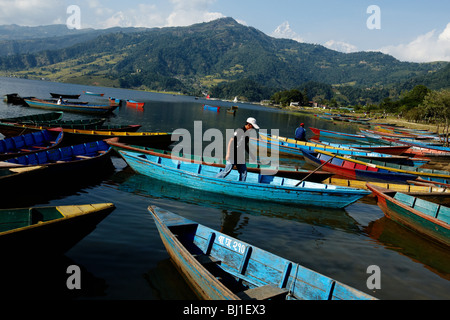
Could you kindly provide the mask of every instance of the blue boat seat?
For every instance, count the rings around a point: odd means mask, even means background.
[[[15,145],[15,149],[18,149],[16,150],[23,148],[25,146],[25,142],[23,138],[23,136],[14,136],[16,137],[12,137],[12,141],[13,140]]]
[[[79,144],[81,145],[75,145],[71,147],[72,151],[72,152],[74,156],[81,155],[85,154],[86,152],[84,144]]]
[[[36,145],[43,145],[44,143],[44,139],[43,135],[41,131],[37,131],[39,132],[33,132],[32,134]]]
[[[57,149],[53,149],[46,151],[49,163],[50,162],[56,162],[60,160],[61,160],[61,154],[59,150]]]
[[[26,156],[28,163],[28,164],[32,165],[36,165],[38,164],[38,160],[36,155],[35,153],[31,153]]]
[[[32,134],[30,133],[31,134],[26,134],[23,136],[25,143],[26,146],[33,146],[35,143],[34,139]]]
[[[6,150],[4,151],[9,152],[16,149],[15,146],[14,141],[10,138],[6,138],[8,139],[4,139]]]
[[[38,162],[38,164],[44,164],[48,163],[48,161],[47,152],[43,151],[44,152],[39,152],[36,154]]]
[[[416,198],[414,197],[403,193],[397,192],[393,198],[411,207],[413,207],[416,200]]]
[[[86,153],[86,155],[96,155],[99,149],[98,146],[97,142],[88,142],[90,143],[85,143]]]
[[[64,161],[72,160],[73,158],[73,152],[71,147],[64,147],[60,149],[61,155],[61,160]]]
[[[7,149],[6,148],[5,142],[4,140],[0,140],[0,153],[6,153]]]
[[[260,174],[252,173],[248,173],[246,178],[246,182],[253,183],[259,183],[260,179],[261,179],[261,175]]]

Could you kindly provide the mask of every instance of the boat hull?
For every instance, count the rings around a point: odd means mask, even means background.
[[[92,232],[101,221],[115,209],[113,203],[106,203],[102,204],[51,207],[44,207],[17,209],[6,209],[0,210],[0,220],[8,217],[8,224],[19,227],[5,230],[6,223],[2,225],[4,229],[0,230],[0,242],[3,254],[18,256],[22,258],[30,258],[30,256],[40,256],[50,254],[62,254],[71,248],[87,235]],[[22,219],[30,219],[26,221]]]
[[[375,298],[323,275],[244,242],[206,227],[167,211],[152,206],[148,208],[152,215],[163,243],[175,265],[180,271],[196,294],[201,298],[215,300],[261,300],[270,299],[315,300],[371,300]]]
[[[372,186],[369,183],[368,187],[374,194],[377,198],[377,202],[386,217],[411,230],[438,243],[450,246],[450,226],[449,224],[432,217],[410,207],[388,195],[379,188]]]
[[[115,110],[117,106],[106,105],[92,106],[88,105],[66,104],[60,104],[48,102],[42,100],[36,99],[24,99],[29,107],[50,110],[59,110],[67,112],[81,113],[90,114],[104,114],[109,113]]]
[[[204,190],[228,196],[241,197],[265,201],[288,203],[295,205],[309,205],[337,208],[343,208],[368,194],[365,190],[346,188],[334,188],[326,185],[309,182],[304,182],[272,176],[264,176],[248,172],[247,182],[237,181],[238,173],[233,171],[224,179],[214,177],[220,172],[220,168],[185,162],[180,162],[180,168],[173,160],[149,155],[120,151],[121,155],[130,166],[138,173],[169,183],[179,184],[193,189]],[[185,171],[181,168],[187,165]],[[294,185],[299,182],[298,188]],[[199,175],[199,171],[205,173]],[[282,184],[286,181],[286,185]]]

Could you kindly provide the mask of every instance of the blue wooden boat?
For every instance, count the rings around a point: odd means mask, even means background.
[[[302,150],[306,162],[318,167],[320,166],[323,170],[331,172],[341,177],[345,177],[349,179],[358,180],[392,183],[400,183],[407,184],[409,180],[413,180],[417,178],[417,176],[413,174],[394,172],[384,169],[380,169],[373,165],[361,162],[356,163],[352,161],[348,161],[347,158],[341,157],[335,154],[320,152],[313,152]]]
[[[98,96],[103,97],[104,95],[104,93],[98,93],[87,91],[83,91],[83,93],[87,95]]]
[[[178,160],[147,154],[122,151],[118,151],[132,169],[141,174],[169,183],[180,184],[193,189],[204,190],[225,195],[266,201],[315,206],[343,208],[370,193],[365,190],[356,189],[297,180],[248,172],[246,181],[238,181],[239,174],[235,169],[225,178],[215,178],[222,169],[218,167]]]
[[[110,156],[111,152],[111,147],[103,141],[96,141],[87,143],[42,151],[5,160],[0,166],[17,166],[22,168],[39,165],[43,165],[47,168],[44,170],[45,175],[64,173],[69,174],[83,174],[92,173],[93,170],[104,167],[111,164]]]
[[[247,243],[157,207],[152,206],[148,208],[152,215],[163,243],[173,262],[187,280],[193,290],[200,298],[215,300],[273,300],[278,299],[301,300],[376,300],[369,295],[312,270]]]
[[[406,194],[398,192],[390,192],[382,188],[368,184],[368,188],[372,191],[377,198],[379,206],[387,217],[409,229],[414,231],[434,241],[445,245],[450,246],[450,208]]]
[[[49,150],[58,147],[63,140],[64,133],[61,128],[56,128],[54,129],[38,131],[0,140],[0,161],[11,158],[17,157],[21,155],[36,153],[40,151]]]
[[[366,140],[365,136],[361,134],[351,134],[333,131],[309,127],[309,129],[315,134],[313,135],[324,137],[331,137],[336,139],[357,140]]]
[[[98,224],[116,208],[113,203],[99,203],[97,204],[77,205],[4,209],[0,210],[0,246],[2,249],[2,256],[10,258],[13,256],[20,258],[43,257],[47,255],[62,254],[71,248],[88,234],[93,231]]]
[[[250,143],[255,144],[260,147],[273,148],[278,148],[280,154],[295,156],[302,156],[302,150],[313,151],[317,149],[330,152],[337,153],[344,155],[357,156],[375,159],[395,158],[394,155],[368,151],[356,149],[327,146],[320,144],[308,142],[298,141],[291,139],[272,135],[270,136],[260,133],[259,134],[262,139],[258,139],[250,138]]]
[[[186,159],[200,163],[207,164],[223,168],[225,165],[226,160],[220,160],[217,158],[208,158],[191,155],[175,154],[171,151],[152,148],[135,145],[131,145],[120,142],[118,138],[113,138],[104,140],[116,150],[122,150],[140,153],[145,153],[162,157],[170,158],[174,159],[174,158]],[[320,182],[330,177],[332,173],[317,170],[313,171],[309,170],[301,169],[297,167],[279,166],[275,168],[268,165],[252,164],[247,164],[247,170],[250,172],[260,173],[262,168],[266,170],[276,170],[276,175],[283,177],[296,179],[300,180],[304,179],[308,181]]]
[[[203,108],[204,110],[208,110],[218,112],[220,111],[220,107],[218,106],[204,105]]]
[[[64,103],[60,104],[39,99],[33,98],[31,99],[24,99],[29,107],[37,108],[51,110],[59,110],[67,112],[83,113],[90,114],[103,114],[110,113],[118,107],[117,105],[87,105]]]

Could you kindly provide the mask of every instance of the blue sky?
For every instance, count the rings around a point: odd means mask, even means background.
[[[68,17],[67,8],[71,5],[77,5],[80,9],[81,28],[105,28],[115,26],[133,26],[150,27],[183,26],[208,21],[222,17],[232,17],[243,24],[254,27],[271,36],[289,38],[302,42],[321,44],[336,50],[347,52],[375,50],[390,54],[402,61],[416,61],[420,62],[442,60],[450,61],[450,1],[442,0],[370,0],[318,0],[314,1],[292,0],[265,1],[259,0],[115,0],[48,0],[44,1],[32,0],[0,0],[0,24],[43,25],[58,23],[65,23]],[[379,20],[379,29],[369,29],[366,22],[374,13],[367,13],[367,7],[375,5],[380,9]]]

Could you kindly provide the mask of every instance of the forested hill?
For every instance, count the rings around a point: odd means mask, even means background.
[[[249,79],[261,87],[281,89],[288,89],[300,86],[308,82],[316,82],[337,85],[350,85],[356,88],[367,88],[398,85],[417,78],[428,77],[444,67],[445,63],[416,63],[400,62],[391,56],[376,52],[341,53],[318,45],[297,42],[292,40],[271,38],[257,29],[239,24],[233,18],[225,18],[185,27],[155,28],[130,33],[120,32],[108,33],[79,42],[69,47],[24,54],[4,56],[0,58],[0,71],[32,76],[48,77],[56,81],[79,82],[102,79],[104,84],[108,82],[112,85],[130,88],[145,88],[159,90],[178,90],[188,92],[195,90],[207,90],[217,84],[245,79]]]

